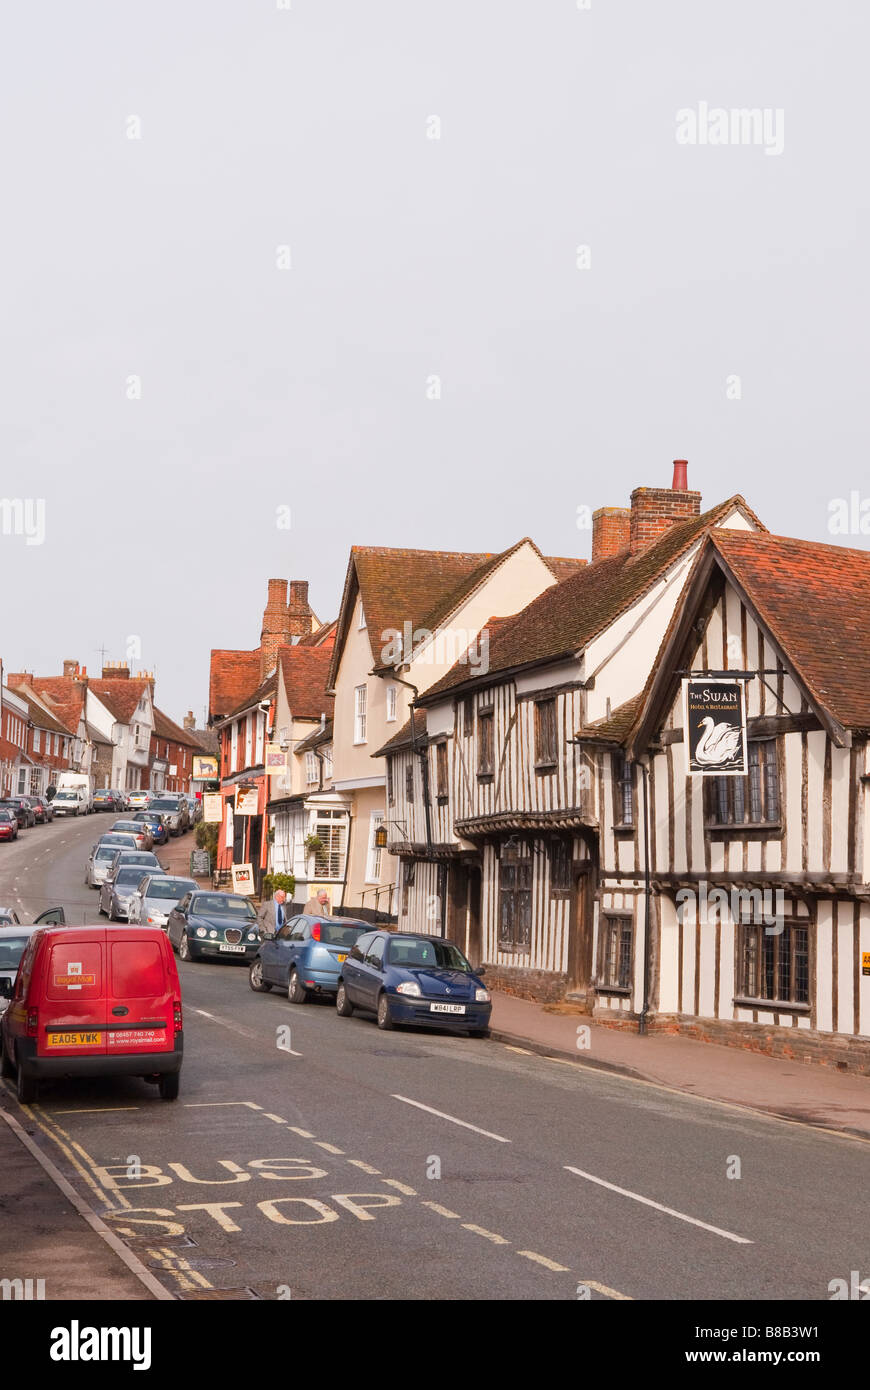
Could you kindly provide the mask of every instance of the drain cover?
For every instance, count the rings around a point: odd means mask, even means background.
[[[231,1289],[213,1289],[182,1292],[177,1295],[180,1300],[189,1301],[204,1301],[227,1300],[233,1301],[250,1300],[259,1300],[261,1296],[252,1289],[248,1287]]]

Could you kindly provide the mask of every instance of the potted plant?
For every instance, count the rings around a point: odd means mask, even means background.
[[[309,834],[304,841],[306,851],[309,855],[318,853],[324,849],[323,841],[315,834]]]

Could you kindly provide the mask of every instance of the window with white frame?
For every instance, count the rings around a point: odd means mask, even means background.
[[[366,722],[367,688],[365,684],[355,688],[354,695],[354,744],[362,744],[366,742]]]
[[[260,766],[264,761],[265,713],[260,711],[257,716],[257,728],[256,739],[255,764]]]
[[[37,752],[41,751],[41,731],[38,727],[34,727],[33,736],[33,751]]]
[[[306,785],[318,784],[318,759],[313,751],[307,749],[305,757]]]
[[[231,774],[238,770],[237,764],[238,754],[238,721],[232,723],[231,730],[230,762],[229,771]]]
[[[18,786],[17,790],[19,795],[26,795],[28,790],[28,769],[25,767],[19,767],[18,772]]]
[[[362,629],[366,628],[366,620],[361,599],[359,605],[358,624],[358,628]]]
[[[386,691],[386,718],[387,722],[395,722],[397,715],[397,687],[394,685],[388,685]]]
[[[328,781],[333,777],[333,764],[332,745],[327,745],[322,751],[324,779]]]
[[[347,829],[345,812],[324,810],[318,814],[314,831],[321,844],[321,848],[315,852],[313,879],[339,881],[344,875],[344,866]]]
[[[366,881],[370,883],[380,883],[381,859],[382,851],[376,844],[375,838],[378,829],[383,825],[385,817],[383,811],[371,812],[370,824],[369,848],[367,862]]]
[[[252,765],[253,736],[253,716],[248,713],[245,723],[245,759],[244,766],[248,767]]]

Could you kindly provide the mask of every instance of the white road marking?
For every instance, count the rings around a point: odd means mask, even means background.
[[[286,1122],[283,1118],[271,1113],[265,1112],[265,1117],[277,1123],[282,1124],[286,1124]]]
[[[445,1113],[419,1102],[394,1093],[392,1098],[420,1109],[437,1117],[473,1131],[498,1142],[507,1143],[513,1142],[509,1139],[485,1130],[475,1125]]]
[[[262,1111],[262,1107],[254,1102],[244,1101],[235,1101],[233,1102],[216,1102],[194,1103],[182,1103],[187,1108],[204,1108],[234,1106],[244,1106],[258,1111]]]
[[[352,1159],[348,1159],[349,1163],[359,1168],[363,1171],[370,1175],[380,1176],[380,1170],[377,1169],[361,1160]]]
[[[598,1185],[688,1223],[740,1244],[753,1244],[752,1240],[714,1226],[680,1212],[641,1195],[613,1184],[570,1165],[565,1165],[566,1170]]]
[[[194,1007],[193,1012],[205,1017],[243,1036],[256,1041],[262,1041],[261,1035],[249,1029],[230,1020],[224,1019],[207,1011]],[[300,1058],[303,1054],[297,1052],[290,1048],[281,1047],[281,1051]]]
[[[383,1184],[391,1186],[404,1195],[409,1196],[418,1196],[417,1192],[412,1188],[404,1184],[397,1180],[391,1179],[383,1179]]]
[[[553,1261],[532,1251],[517,1251],[517,1254],[530,1260],[554,1272],[570,1272],[568,1268]]]
[[[464,1229],[483,1237],[495,1244],[504,1245],[510,1244],[506,1239],[495,1233],[490,1232],[472,1223],[462,1223]]]
[[[343,1155],[344,1151],[335,1146],[323,1141],[313,1141],[315,1145],[334,1155]]]
[[[297,1127],[292,1126],[288,1126],[288,1128],[299,1136],[304,1138],[313,1140],[314,1136],[309,1132]]]

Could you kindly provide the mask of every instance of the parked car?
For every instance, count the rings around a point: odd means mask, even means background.
[[[128,919],[129,898],[136,889],[145,871],[149,868],[162,870],[155,856],[149,855],[150,863],[138,862],[142,855],[137,855],[137,861],[112,866],[100,888],[99,913],[113,921]],[[132,853],[127,850],[121,853]]]
[[[148,807],[150,811],[163,813],[170,834],[175,836],[180,835],[189,825],[189,819],[186,805],[182,797],[175,795],[170,796],[158,796],[151,800]]]
[[[18,818],[14,810],[0,806],[0,840],[12,841],[18,837],[19,829]]]
[[[36,824],[46,824],[51,822],[54,817],[54,811],[51,803],[40,796],[29,796],[28,799],[33,807]]]
[[[152,835],[153,844],[167,844],[170,837],[169,830],[162,813],[148,810],[136,812],[132,818],[134,822],[147,825]]]
[[[128,902],[128,922],[167,928],[170,912],[186,894],[197,891],[196,880],[180,877],[174,877],[164,873],[149,873],[144,876]]]
[[[61,930],[43,929],[31,934],[20,960],[9,1006],[0,1018],[0,1063],[4,1075],[16,1077],[18,1101],[27,1105],[38,1099],[40,1081],[59,1076],[135,1075],[158,1084],[161,1099],[174,1100],[178,1096],[183,1053],[183,1026],[181,992],[176,966],[165,935],[155,928],[67,927]]]
[[[190,825],[194,826],[201,821],[203,813],[203,806],[201,796],[199,797],[192,793],[185,793],[184,798],[188,807]]]
[[[108,835],[96,843],[91,851],[86,867],[85,876],[85,885],[92,888],[99,888],[105,880],[113,864],[116,854],[120,851],[125,850],[138,853],[134,837],[125,835]]]
[[[268,992],[275,986],[284,987],[292,1003],[303,1004],[307,1002],[311,994],[329,994],[334,996],[337,991],[340,969],[348,953],[361,934],[372,931],[371,924],[356,919],[327,917],[302,914],[288,919],[275,936],[262,939],[257,955],[250,964],[249,983],[254,992]]]
[[[17,911],[10,908],[0,907],[0,928],[23,925],[34,925],[46,923],[61,925],[65,923],[65,913],[63,907],[53,907],[44,911],[30,924],[22,923]]]
[[[58,789],[52,801],[55,816],[60,816],[88,814],[91,808],[89,794],[82,786]]]
[[[492,997],[479,976],[456,945],[442,938],[423,934],[376,931],[360,936],[342,965],[335,1005],[339,1016],[348,1017],[357,1007],[376,1013],[378,1027],[386,1031],[396,1024],[415,1024],[427,1027],[463,1028],[476,1037],[488,1036]]]
[[[147,808],[151,799],[152,795],[151,791],[140,789],[128,791],[126,809],[143,809]]]
[[[35,811],[27,796],[10,796],[0,801],[0,807],[13,810],[17,816],[19,828],[28,828],[35,825]]]
[[[125,799],[123,795],[118,789],[106,788],[94,791],[92,803],[94,811],[123,811],[125,807]]]
[[[206,958],[233,957],[245,962],[256,955],[260,944],[256,914],[249,898],[240,895],[202,891],[188,892],[170,913],[167,928],[169,940],[184,962]]]
[[[131,818],[119,820],[113,823],[112,828],[113,832],[131,834],[136,838],[137,848],[149,850],[153,848],[153,837],[148,826],[140,822],[136,822]]]
[[[5,913],[0,909],[0,1015],[4,1012],[8,1005],[21,957],[31,935],[47,922],[62,922],[64,917],[56,918],[57,909],[51,909],[31,924],[21,924],[15,913],[8,914],[15,918],[14,922],[5,920]]]

